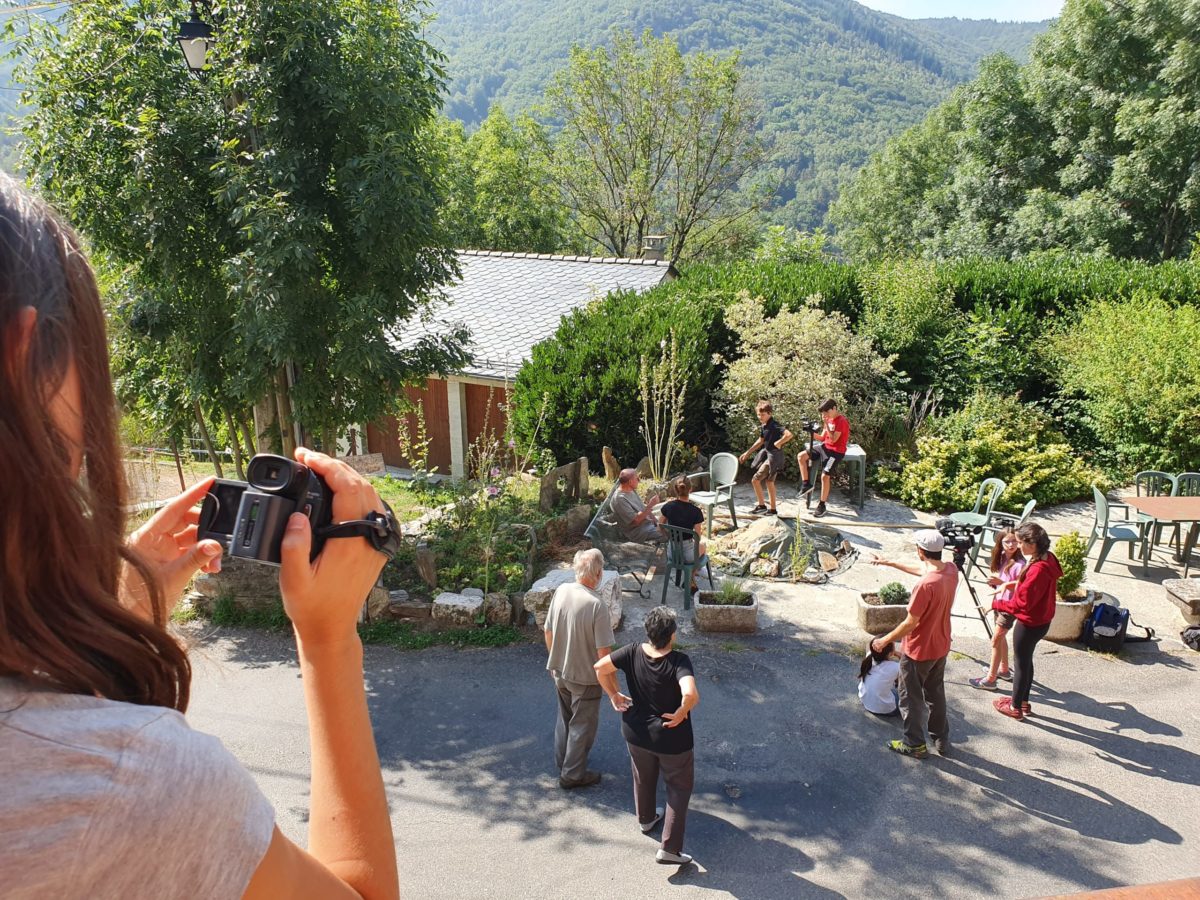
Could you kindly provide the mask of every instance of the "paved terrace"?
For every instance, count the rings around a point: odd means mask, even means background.
[[[696,664],[702,701],[695,713],[697,779],[686,843],[698,865],[680,869],[654,863],[655,841],[640,834],[632,814],[629,768],[615,713],[606,707],[591,764],[606,773],[601,786],[569,793],[558,790],[552,764],[553,694],[539,643],[489,650],[408,652],[368,646],[366,673],[406,896],[413,898],[539,898],[672,895],[682,897],[1024,897],[1200,875],[1200,711],[1196,655],[1176,639],[1183,622],[1156,582],[1178,573],[1165,555],[1158,555],[1146,579],[1116,558],[1086,582],[1115,595],[1163,638],[1156,644],[1131,646],[1117,659],[1043,643],[1036,658],[1035,719],[1020,724],[993,713],[991,698],[966,685],[988,659],[983,630],[961,591],[947,679],[954,747],[950,759],[906,760],[884,750],[900,726],[862,714],[853,687],[864,636],[854,626],[853,598],[899,573],[869,566],[865,558],[828,586],[761,585],[760,633],[747,636],[695,635],[685,614],[681,639]],[[293,648],[286,636],[227,629],[198,634],[192,724],[217,735],[252,769],[291,838],[305,840],[308,766],[305,720]],[[835,495],[828,518],[865,552],[911,553],[904,531],[854,524],[875,521],[911,526],[929,519],[884,501],[870,500],[860,515]],[[1054,534],[1091,524],[1090,504],[1037,516]],[[618,643],[641,639],[640,620],[662,591],[656,582],[649,601],[628,602]]]

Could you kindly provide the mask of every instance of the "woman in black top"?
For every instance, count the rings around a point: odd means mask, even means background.
[[[664,504],[661,510],[662,521],[669,526],[696,531],[697,539],[687,541],[683,544],[684,562],[691,563],[698,557],[703,557],[706,552],[706,545],[703,539],[699,538],[701,526],[705,521],[705,515],[702,509],[690,501],[691,484],[688,478],[680,476],[671,484],[676,498]],[[694,576],[690,588],[693,593],[698,589]]]
[[[693,858],[682,851],[687,811],[694,782],[693,736],[689,713],[699,700],[691,661],[686,654],[673,649],[676,629],[675,612],[664,605],[651,610],[645,621],[648,642],[626,645],[595,663],[598,680],[616,710],[622,713],[622,731],[630,753],[633,777],[635,810],[642,832],[649,834],[663,817],[663,809],[654,807],[660,774],[666,789],[666,809],[662,844],[655,857],[661,863],[686,865]],[[630,696],[621,695],[615,672],[624,671]]]

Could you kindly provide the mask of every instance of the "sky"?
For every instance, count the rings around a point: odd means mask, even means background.
[[[864,5],[870,8],[908,18],[958,17],[964,19],[995,19],[1001,21],[1039,21],[1059,16],[1064,0],[858,0]]]

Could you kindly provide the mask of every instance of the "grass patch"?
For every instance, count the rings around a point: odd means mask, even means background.
[[[746,645],[733,641],[726,641],[728,642],[723,642],[719,645],[722,650],[729,652],[739,652],[748,649]]]
[[[359,633],[364,643],[385,645],[407,650],[418,650],[440,645],[460,647],[498,647],[523,642],[528,638],[514,626],[491,626],[483,628],[466,628],[432,632],[414,630],[410,624],[393,622],[378,622],[359,626]]]
[[[212,624],[220,626],[253,627],[274,630],[280,630],[290,626],[290,621],[280,603],[266,609],[247,609],[239,605],[228,595],[220,595],[215,601],[211,612],[208,617]]]
[[[387,502],[401,523],[413,521],[431,509],[448,502],[453,496],[452,489],[433,485],[416,487],[411,483],[388,474],[379,476],[368,476],[368,479],[376,489],[382,499]]]
[[[974,657],[957,651],[950,651],[950,659],[954,661],[970,660],[974,660]]]
[[[184,603],[180,602],[172,611],[169,618],[173,624],[186,624],[197,621],[202,617],[198,609],[190,603]]]

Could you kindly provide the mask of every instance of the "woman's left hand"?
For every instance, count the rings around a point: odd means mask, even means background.
[[[664,727],[669,728],[679,727],[688,717],[688,711],[681,708],[672,713],[663,714]]]
[[[199,571],[214,573],[220,571],[222,548],[215,540],[197,540],[199,512],[196,506],[209,490],[215,478],[211,477],[202,480],[170,501],[128,538],[127,545],[144,563],[158,582],[161,596],[168,610],[174,607],[190,579]],[[123,571],[120,598],[123,605],[149,619],[154,619],[148,588],[136,570],[126,564]]]

